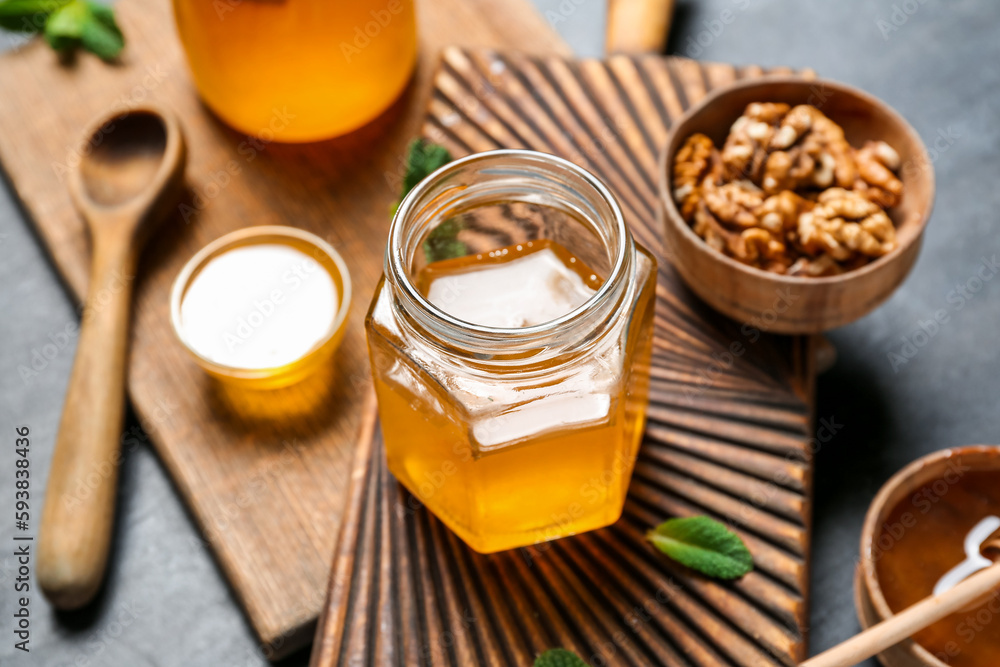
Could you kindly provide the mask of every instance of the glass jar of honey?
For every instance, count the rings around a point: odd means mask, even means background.
[[[295,142],[314,141],[344,134],[374,119],[400,95],[414,69],[417,47],[414,0],[173,0],[177,26],[197,88],[206,104],[229,125],[247,134],[269,141]]]
[[[564,159],[524,150],[503,150],[473,155],[450,163],[423,181],[402,202],[392,222],[383,278],[365,321],[388,463],[395,477],[473,549],[492,553],[610,525],[620,516],[643,428],[648,394],[656,267],[654,258],[633,240],[614,197],[595,177]]]

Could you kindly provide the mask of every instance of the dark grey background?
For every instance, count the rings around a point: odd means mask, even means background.
[[[880,485],[900,467],[923,454],[954,445],[997,442],[1000,417],[996,393],[999,280],[987,282],[959,308],[948,293],[974,276],[982,260],[998,253],[1000,186],[995,158],[1000,140],[1000,2],[893,0],[843,2],[788,0],[679,0],[669,52],[725,62],[813,68],[823,76],[848,82],[874,93],[905,115],[930,146],[942,132],[952,140],[939,142],[934,165],[938,181],[937,203],[922,254],[910,278],[889,302],[864,319],[830,335],[839,352],[838,364],[819,380],[818,414],[844,426],[818,454],[814,521],[811,634],[814,653],[857,632],[852,596],[852,577],[860,527],[868,503]],[[36,592],[32,602],[32,653],[15,652],[11,631],[13,561],[5,545],[0,552],[0,664],[53,666],[246,666],[266,664],[252,633],[211,555],[198,544],[196,529],[147,442],[131,448],[122,470],[120,510],[111,571],[105,592],[91,609],[65,616],[53,613]],[[27,424],[32,428],[33,480],[36,503],[43,488],[73,354],[72,345],[62,350],[38,376],[24,381],[16,369],[74,320],[75,312],[34,232],[5,186],[0,191],[0,544],[10,545],[13,425]],[[535,0],[580,55],[602,53],[604,3],[597,0]],[[941,308],[950,317],[908,363],[894,370],[887,357]],[[309,655],[303,651],[284,664],[304,666]],[[734,19],[726,25],[716,22],[728,8]],[[690,47],[699,34],[705,44],[700,52]]]

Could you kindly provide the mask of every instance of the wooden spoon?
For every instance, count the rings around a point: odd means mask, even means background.
[[[977,572],[940,595],[928,597],[914,604],[903,611],[871,627],[848,640],[800,664],[800,667],[850,667],[887,649],[949,615],[981,601],[1000,587],[1000,562],[996,562],[1000,556],[1000,531],[996,531],[982,544],[981,553],[995,562],[990,566]]]
[[[608,54],[623,53],[635,54],[648,53],[662,53],[665,49],[674,10],[674,0],[609,0],[607,10],[606,44],[605,49]]]
[[[78,164],[68,175],[69,191],[90,232],[92,258],[88,293],[83,313],[76,357],[69,384],[53,458],[39,534],[37,577],[43,592],[57,609],[76,609],[93,599],[103,579],[112,530],[120,449],[132,285],[141,247],[156,223],[173,211],[182,188],[186,150],[179,124],[171,114],[149,105],[102,119],[87,133]]]

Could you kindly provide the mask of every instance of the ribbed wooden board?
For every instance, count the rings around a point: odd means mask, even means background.
[[[212,549],[270,655],[279,656],[311,639],[324,597],[364,400],[370,381],[362,322],[371,293],[381,274],[390,205],[399,194],[406,143],[419,132],[441,46],[454,43],[530,50],[535,53],[568,53],[566,47],[527,0],[421,0],[417,3],[422,55],[412,84],[391,110],[365,128],[338,140],[298,146],[258,143],[224,126],[204,107],[193,88],[174,27],[169,0],[123,0],[115,4],[128,44],[118,65],[106,65],[87,53],[64,65],[41,39],[0,58],[0,161],[71,291],[79,298],[86,293],[89,253],[85,227],[73,208],[60,171],[91,120],[148,99],[174,110],[180,118],[189,146],[187,183],[193,195],[185,202],[198,213],[186,222],[179,214],[163,223],[141,259],[137,280],[128,385],[133,407],[203,532],[204,541],[186,548]],[[168,303],[171,283],[185,262],[202,246],[230,231],[260,224],[286,224],[309,230],[328,240],[346,259],[356,288],[347,333],[329,376],[269,394],[232,396],[210,382],[171,334]],[[29,351],[13,351],[19,364],[30,365]]]
[[[313,667],[372,665],[527,666],[540,651],[553,647],[571,648],[593,665],[795,665],[805,654],[812,468],[809,443],[814,372],[810,339],[747,334],[741,327],[709,310],[680,283],[660,242],[656,195],[658,150],[665,145],[671,123],[711,88],[742,77],[762,76],[763,70],[656,57],[579,61],[449,49],[437,76],[423,135],[460,155],[500,147],[525,147],[563,155],[595,173],[616,192],[636,238],[661,257],[649,422],[622,520],[609,528],[541,545],[485,556],[471,551],[397,483],[387,471],[376,416],[369,413],[363,447],[357,452],[347,513],[336,552],[327,605],[313,652]],[[734,526],[754,555],[756,569],[736,583],[713,582],[663,557],[644,540],[646,529],[670,517],[705,513]],[[726,364],[726,352],[736,342],[746,351]]]

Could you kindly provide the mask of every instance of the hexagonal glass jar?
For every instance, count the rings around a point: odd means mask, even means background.
[[[643,428],[648,394],[656,266],[654,258],[633,240],[615,198],[594,176],[562,158],[530,151],[506,150],[476,154],[450,163],[420,183],[403,201],[392,222],[383,277],[365,322],[389,469],[418,499],[477,552],[494,552],[607,526],[620,517]],[[594,289],[580,306],[541,324],[504,328],[463,321],[432,302],[419,288],[421,271],[441,257],[469,259],[555,242],[593,272]],[[498,303],[497,293],[514,282],[491,286],[481,303]]]

